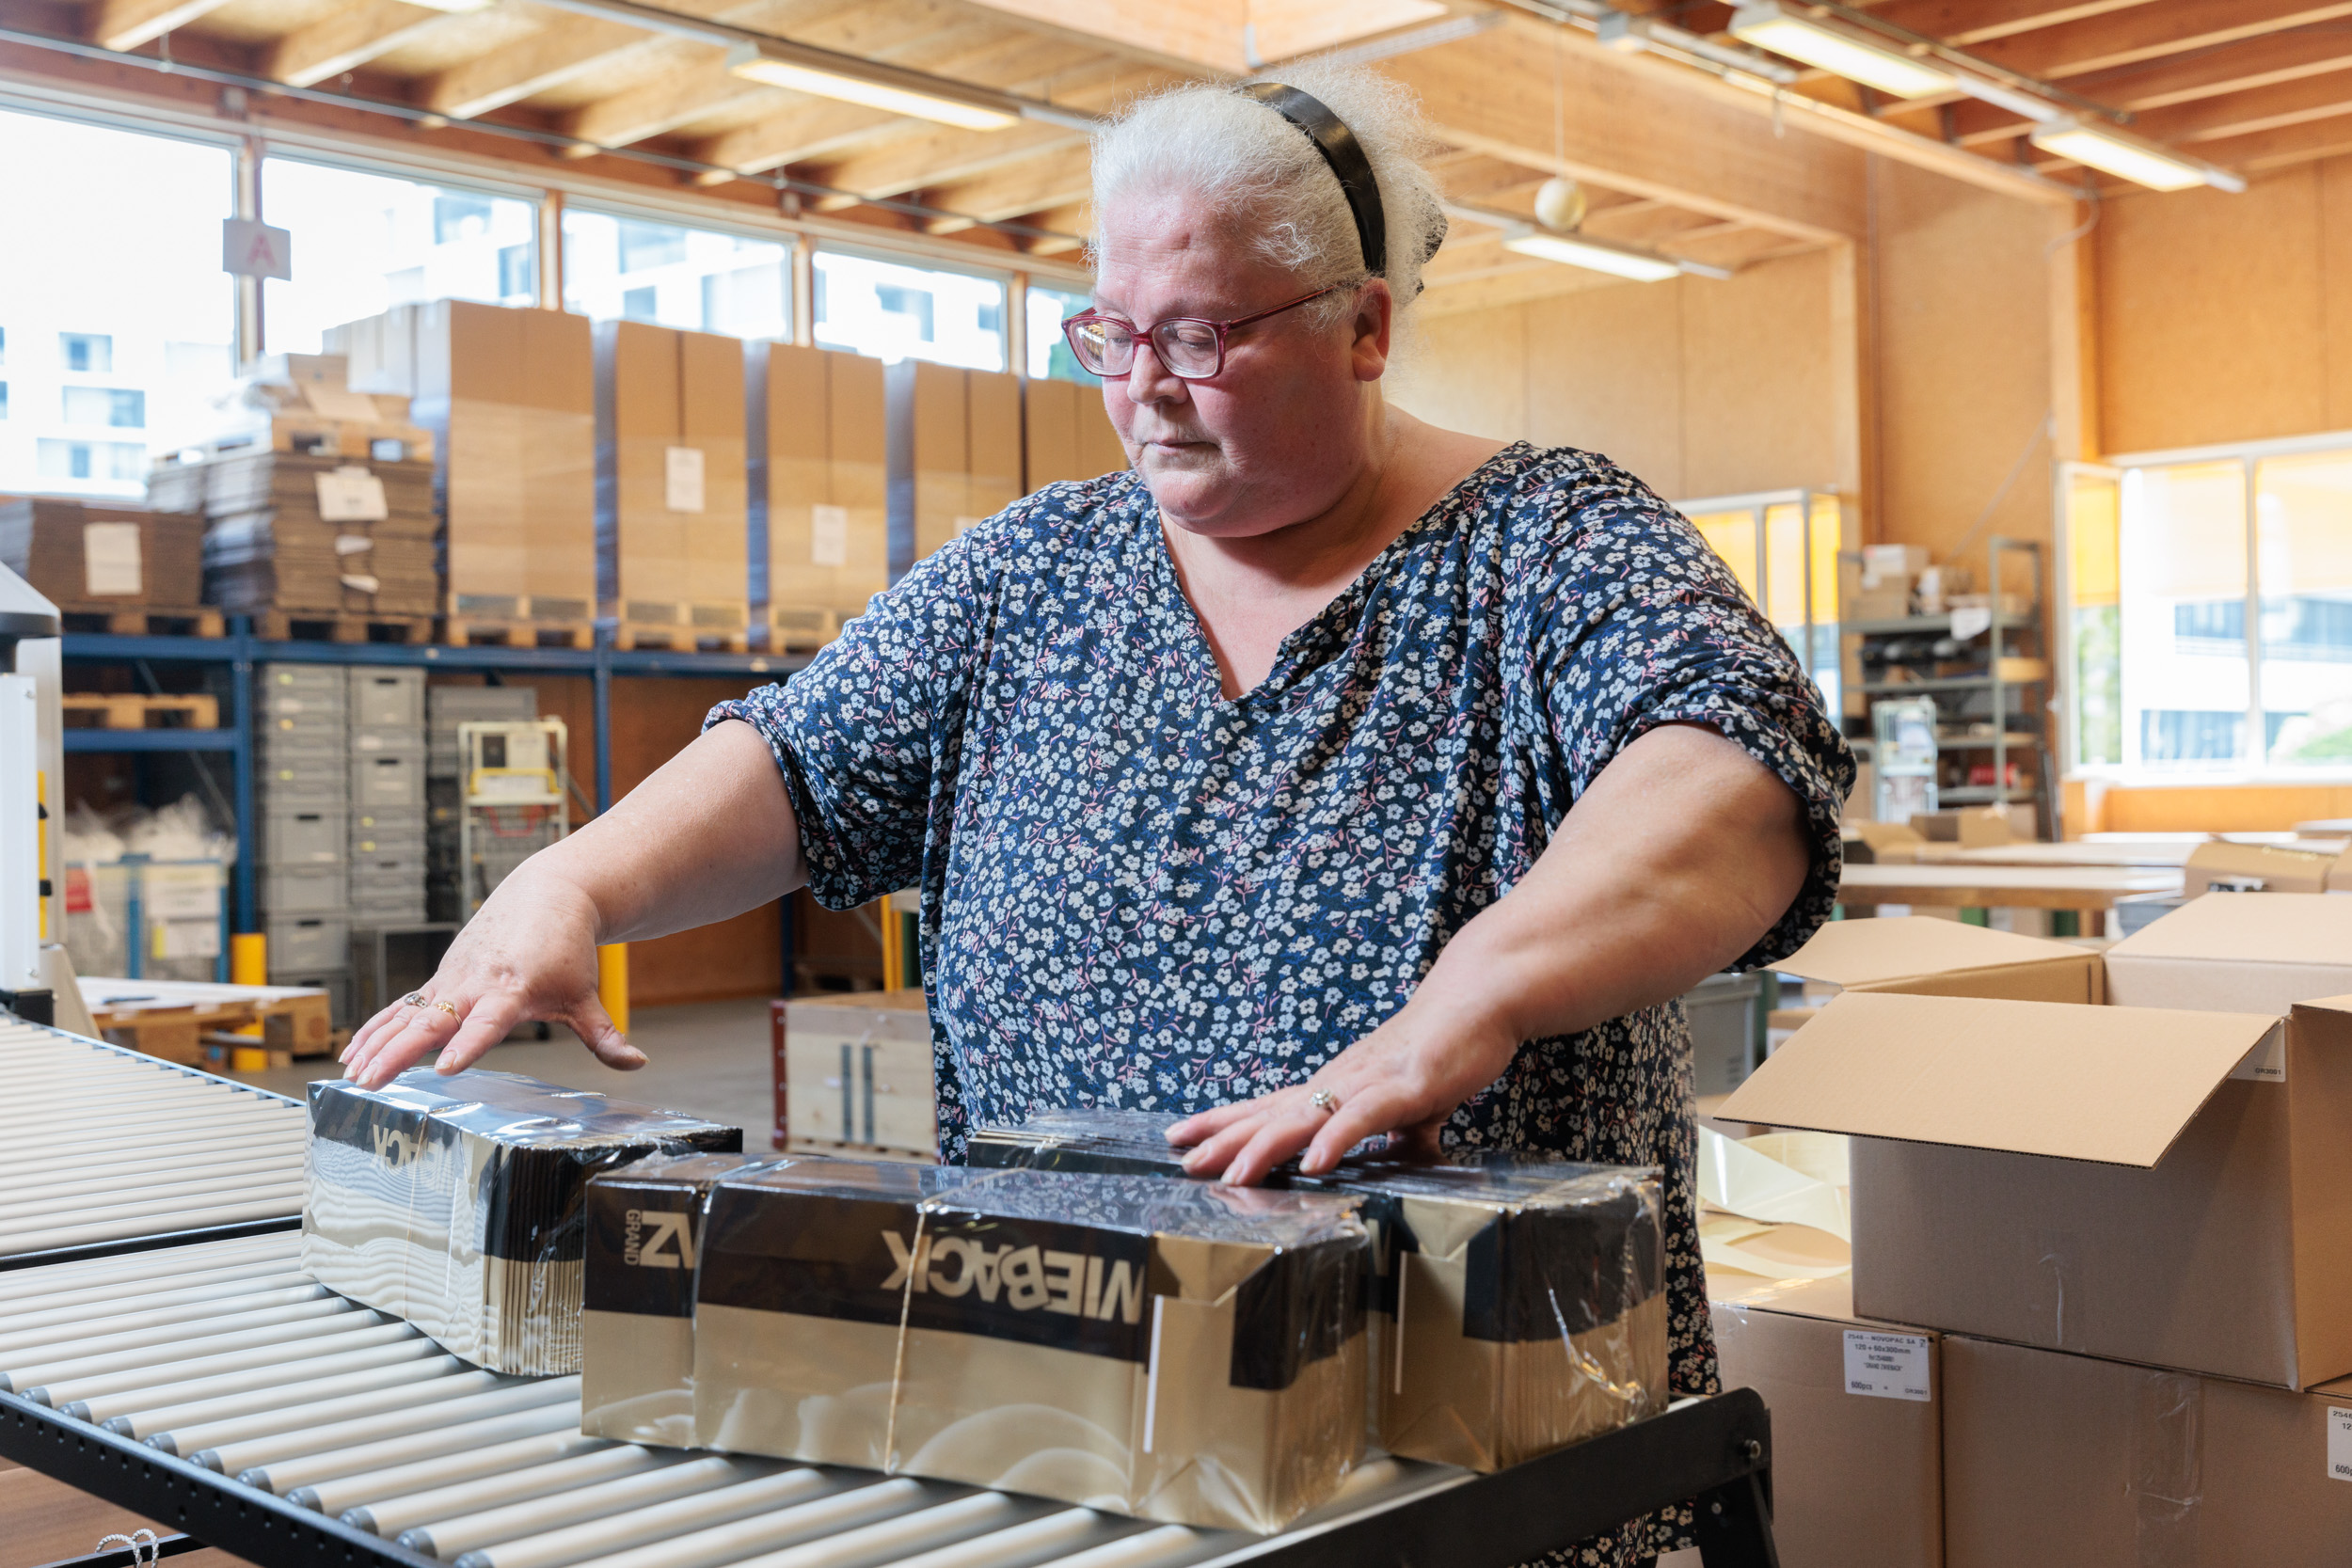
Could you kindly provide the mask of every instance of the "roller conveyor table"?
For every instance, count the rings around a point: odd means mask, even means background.
[[[1273,1537],[1161,1526],[1010,1494],[831,1467],[641,1447],[580,1434],[577,1379],[501,1377],[462,1362],[408,1324],[333,1294],[299,1268],[300,1106],[261,1095],[267,1113],[246,1147],[282,1133],[284,1105],[294,1113],[292,1203],[261,1220],[278,1230],[173,1243],[133,1227],[109,1241],[84,1234],[82,1199],[119,1210],[134,1195],[174,1191],[182,1174],[126,1174],[121,1183],[61,1200],[49,1229],[85,1237],[0,1276],[0,1454],[267,1568],[332,1563],[441,1568],[1160,1568],[1510,1567],[1679,1499],[1696,1497],[1708,1568],[1765,1568],[1776,1562],[1769,1528],[1770,1419],[1753,1391],[1683,1402],[1661,1417],[1492,1476],[1381,1458],[1359,1470],[1335,1503]],[[141,1070],[147,1059],[49,1030],[0,1022],[0,1074],[31,1053],[120,1075],[110,1052]],[[219,1212],[218,1191],[184,1199],[208,1218]],[[182,1073],[209,1099],[221,1081]],[[61,1165],[89,1169],[87,1144]]]

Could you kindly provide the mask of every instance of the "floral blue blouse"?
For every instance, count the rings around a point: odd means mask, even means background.
[[[1047,486],[929,556],[796,676],[712,710],[765,735],[787,781],[815,896],[837,909],[919,885],[922,969],[931,993],[943,1153],[959,1158],[968,1126],[1058,1103],[1191,1111],[1299,1081],[1399,1008],[1454,931],[1524,876],[1584,786],[1632,739],[1666,721],[1711,724],[1784,778],[1807,807],[1815,856],[1804,894],[1742,962],[1784,957],[1828,916],[1839,873],[1838,816],[1853,764],[1793,655],[1682,516],[1601,457],[1519,444],[1489,460],[1376,557],[1351,587],[1285,641],[1262,686],[1232,700],[1170,562],[1149,492],[1133,473]],[[1667,1169],[1673,1381],[1678,1392],[1712,1391],[1716,1373],[1694,1227],[1688,1027],[1671,1002],[1568,1037],[1529,1042],[1504,1077],[1454,1115],[1448,1139]]]

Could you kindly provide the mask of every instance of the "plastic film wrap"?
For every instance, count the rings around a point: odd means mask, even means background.
[[[1148,1178],[980,1171],[814,1160],[716,1186],[710,1198],[695,1317],[697,1440],[707,1446],[1005,1488],[1168,1522],[1266,1532],[1329,1498],[1361,1454],[1365,1363],[1360,1314],[1369,1240],[1350,1200],[1330,1195],[1235,1190]]]
[[[549,1374],[580,1370],[585,1183],[595,1171],[654,1152],[733,1152],[740,1149],[740,1130],[510,1074],[478,1070],[445,1076],[419,1068],[373,1092],[342,1080],[310,1085],[310,1129],[302,1266],[338,1292],[404,1318],[469,1361],[503,1373]]]
[[[1292,1164],[1278,1168],[1271,1184],[1356,1196],[1372,1237],[1369,1422],[1374,1440],[1391,1453],[1494,1470],[1662,1409],[1667,1402],[1661,1186],[1654,1170],[1572,1164],[1539,1156],[1477,1150],[1443,1165],[1410,1164],[1356,1151],[1330,1177],[1302,1178]],[[968,1145],[974,1164],[1182,1177],[1181,1161],[1165,1135],[1178,1117],[1158,1113],[1060,1108],[1038,1110],[1020,1125],[978,1128]]]

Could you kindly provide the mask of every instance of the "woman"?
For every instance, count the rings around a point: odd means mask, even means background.
[[[970,1125],[1066,1102],[1201,1112],[1178,1130],[1194,1171],[1248,1183],[1296,1151],[1317,1170],[1372,1133],[1666,1167],[1674,1388],[1697,1393],[1715,1384],[1692,1209],[1687,1027],[1673,999],[1709,974],[1792,950],[1829,911],[1851,761],[1786,647],[1680,516],[1604,459],[1438,431],[1382,403],[1395,318],[1444,230],[1408,102],[1370,72],[1298,71],[1295,89],[1192,87],[1143,103],[1097,137],[1095,305],[1068,334],[1103,386],[1134,470],[1034,494],[928,558],[792,680],[714,710],[705,734],[609,814],[515,873],[460,936],[422,1004],[389,1009],[354,1038],[348,1070],[373,1085],[437,1047],[445,1071],[469,1064],[520,1019],[562,1019],[609,1065],[642,1064],[595,1002],[593,948],[716,921],[806,884],[833,908],[920,885],[923,971],[932,992],[943,1157],[958,1159]],[[1574,1554],[1593,1562],[1656,1550],[1648,1536]]]

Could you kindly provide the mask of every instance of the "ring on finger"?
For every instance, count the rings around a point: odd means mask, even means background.
[[[398,1005],[409,1006],[421,1006],[430,1005],[430,999],[421,991],[412,991],[401,999]]]
[[[460,1016],[457,1008],[444,1000],[436,1000],[429,1003],[430,1006],[444,1012],[453,1019],[456,1019]]]
[[[1309,1097],[1309,1104],[1327,1115],[1335,1113],[1340,1107],[1341,1101],[1338,1096],[1328,1089],[1315,1089]]]

